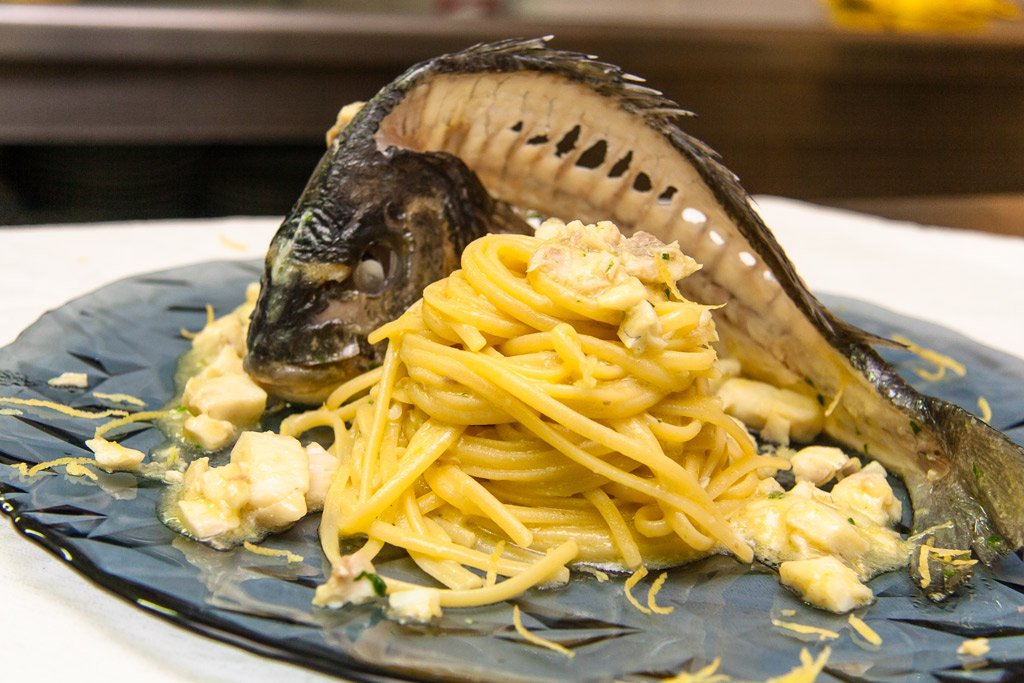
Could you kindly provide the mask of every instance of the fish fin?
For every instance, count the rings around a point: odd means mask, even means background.
[[[983,507],[988,524],[973,529],[972,544],[979,558],[989,563],[999,555],[1024,546],[1024,448],[974,415],[956,405],[931,397],[923,397],[926,409],[931,416],[934,429],[944,442],[958,481],[971,500]]]
[[[1024,477],[1011,474],[1024,472],[1024,448],[960,407],[933,397],[921,397],[922,415],[927,415],[930,429],[942,444],[949,457],[950,472],[934,481],[921,477],[916,481],[904,480],[914,505],[914,534],[910,539],[915,545],[911,558],[910,573],[929,598],[940,602],[970,579],[974,567],[964,561],[971,549],[978,560],[989,566],[1002,555],[1024,546]],[[923,549],[926,545],[936,549],[965,551],[963,556],[952,556]]]
[[[862,343],[875,347],[881,347],[890,349],[907,350],[906,344],[867,331],[857,327],[841,319],[833,317],[833,326],[843,337],[852,338]]]
[[[489,229],[493,232],[533,235],[535,231],[526,220],[521,212],[511,204],[498,200],[494,200],[491,215],[489,219]]]
[[[988,565],[999,556],[985,542],[994,532],[988,514],[978,501],[970,497],[953,472],[947,477],[935,482],[925,481],[916,482],[905,481],[912,499],[918,501],[914,508],[914,532],[909,539],[912,544],[909,571],[913,580],[929,598],[936,602],[944,600],[969,580],[973,572],[973,565],[958,562],[970,557],[972,550]],[[949,551],[959,551],[963,554],[950,555]]]

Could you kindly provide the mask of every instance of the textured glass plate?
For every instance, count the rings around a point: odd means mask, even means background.
[[[304,556],[300,564],[243,551],[217,552],[174,535],[157,521],[155,509],[161,486],[127,474],[101,475],[97,481],[67,476],[62,469],[25,479],[12,467],[0,467],[0,505],[23,534],[59,556],[97,583],[185,627],[268,656],[358,680],[575,681],[650,680],[697,668],[720,656],[722,672],[743,679],[761,679],[790,670],[803,646],[815,653],[827,644],[833,649],[824,680],[863,681],[930,680],[1009,680],[1024,674],[1024,564],[1015,554],[978,576],[970,589],[943,606],[923,601],[905,573],[887,574],[871,582],[878,599],[863,618],[884,639],[881,648],[872,648],[851,632],[846,618],[811,610],[778,585],[772,573],[719,557],[672,571],[657,601],[675,609],[669,616],[643,615],[624,600],[621,577],[602,583],[583,573],[562,589],[530,592],[518,600],[527,627],[574,650],[574,659],[523,643],[511,626],[512,604],[449,612],[430,626],[395,624],[370,605],[329,612],[311,609],[310,599],[325,570],[315,537],[316,520],[310,519],[265,544]],[[202,326],[207,302],[222,314],[241,301],[245,284],[259,277],[255,264],[214,262],[121,281],[49,313],[0,353],[0,396],[48,399],[89,410],[118,406],[96,398],[92,392],[129,393],[158,408],[173,395],[172,376],[176,359],[187,347],[178,330]],[[925,384],[910,371],[927,363],[905,352],[889,353],[913,383],[975,411],[982,394],[992,406],[994,424],[1024,442],[1024,362],[979,345],[945,329],[858,302],[828,299],[840,316],[881,335],[901,334],[964,362],[968,375]],[[23,414],[0,416],[0,462],[10,464],[89,455],[83,444],[98,423],[37,408],[4,405]],[[840,634],[825,644],[772,625],[772,618],[823,627]],[[992,650],[984,662],[961,659],[955,652],[964,637],[991,637]],[[55,389],[46,380],[68,370],[88,373],[89,390]],[[138,423],[122,443],[145,450],[161,442],[157,429]],[[409,561],[394,553],[377,562],[382,573],[403,577],[418,576]],[[635,590],[645,595],[649,580]]]

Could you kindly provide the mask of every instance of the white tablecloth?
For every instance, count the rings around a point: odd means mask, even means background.
[[[813,291],[850,295],[910,315],[946,325],[988,345],[1024,358],[1024,239],[897,223],[772,197],[759,198],[761,212]],[[272,680],[282,683],[336,680],[258,657],[187,632],[97,589],[58,560],[17,535],[7,521],[0,517],[0,669],[8,680],[142,681],[151,682]],[[105,284],[130,275],[204,260],[261,257],[278,222],[272,219],[232,218],[211,220],[0,228],[0,346],[10,342],[43,312]]]

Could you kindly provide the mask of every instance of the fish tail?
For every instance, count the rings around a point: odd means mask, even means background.
[[[931,416],[933,429],[944,445],[958,486],[947,483],[948,492],[942,492],[948,500],[942,502],[962,517],[975,522],[962,525],[978,558],[988,563],[999,556],[1024,545],[1024,448],[974,415],[956,405],[931,397],[923,397],[925,411]]]
[[[1024,478],[1020,477],[1024,469],[1024,448],[1009,437],[958,406],[935,398],[927,398],[928,407],[945,442],[958,478],[985,510],[998,538],[985,538],[986,547],[1005,545],[998,554],[1024,546]]]

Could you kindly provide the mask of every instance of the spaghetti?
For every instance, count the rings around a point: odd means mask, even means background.
[[[335,606],[372,593],[352,586],[373,575],[372,560],[385,544],[403,548],[425,573],[445,587],[437,590],[440,606],[474,606],[508,599],[535,585],[568,580],[567,564],[580,563],[629,570],[678,564],[723,550],[750,562],[752,550],[725,520],[751,494],[763,477],[788,466],[784,460],[759,455],[744,428],[724,413],[708,387],[716,358],[709,344],[717,338],[708,307],[683,299],[675,284],[698,267],[677,249],[642,233],[627,239],[610,223],[588,226],[551,220],[535,236],[489,235],[469,245],[462,256],[462,269],[425,289],[423,298],[398,319],[375,331],[370,342],[388,341],[384,365],[337,388],[321,408],[285,419],[281,433],[297,437],[318,426],[333,430],[332,452],[342,462],[328,492],[320,528],[321,542],[335,572],[318,591],[317,603]],[[360,536],[368,540],[355,554],[342,554],[340,539]],[[390,593],[416,589],[405,582],[384,578]]]

